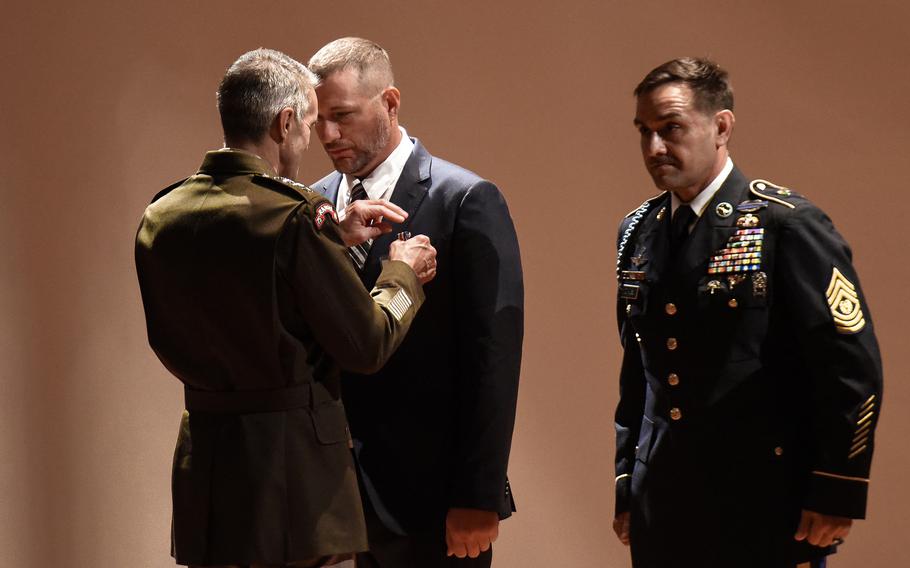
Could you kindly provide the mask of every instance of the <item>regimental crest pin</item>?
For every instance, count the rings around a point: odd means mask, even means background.
[[[716,207],[715,211],[717,215],[721,218],[726,218],[730,216],[733,211],[733,207],[730,203],[726,202],[720,202]]]
[[[666,207],[664,205],[658,212],[656,216],[656,221],[662,221],[665,215],[666,211]]]
[[[837,331],[842,334],[854,334],[863,329],[866,323],[857,292],[855,286],[834,266],[830,283],[826,292],[826,297],[834,322]]]

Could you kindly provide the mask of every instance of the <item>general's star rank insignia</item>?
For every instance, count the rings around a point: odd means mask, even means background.
[[[838,332],[844,334],[850,334],[857,333],[865,327],[865,321],[859,298],[854,285],[834,266],[830,283],[826,293],[826,298]]]
[[[327,217],[331,218],[337,225],[338,219],[337,214],[331,204],[327,202],[324,202],[317,207],[314,217],[314,224],[317,230],[321,230],[325,222]]]

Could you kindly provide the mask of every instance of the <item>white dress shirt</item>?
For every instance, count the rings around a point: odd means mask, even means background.
[[[717,192],[726,180],[733,168],[733,164],[732,160],[728,155],[725,165],[712,182],[693,199],[687,203],[682,202],[675,193],[671,193],[671,211],[674,215],[679,205],[689,205],[696,215],[696,219],[689,228],[690,232],[695,223],[700,219],[706,208]]]

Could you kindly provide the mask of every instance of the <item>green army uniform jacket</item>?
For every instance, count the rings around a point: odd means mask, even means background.
[[[184,384],[187,410],[182,418],[173,464],[173,520],[172,553],[179,564],[280,564],[368,548],[339,385],[340,369],[369,374],[379,369],[400,344],[425,296],[413,269],[401,262],[388,262],[372,291],[365,291],[341,238],[334,209],[322,196],[297,183],[278,177],[264,160],[245,152],[227,149],[207,153],[198,174],[161,192],[146,210],[137,235],[135,254],[150,343],[162,363]]]

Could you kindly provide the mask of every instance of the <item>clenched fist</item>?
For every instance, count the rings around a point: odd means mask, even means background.
[[[421,284],[426,284],[436,276],[436,250],[430,243],[430,239],[424,235],[418,235],[406,240],[397,240],[391,243],[389,253],[389,260],[398,260],[404,262],[413,268]]]

